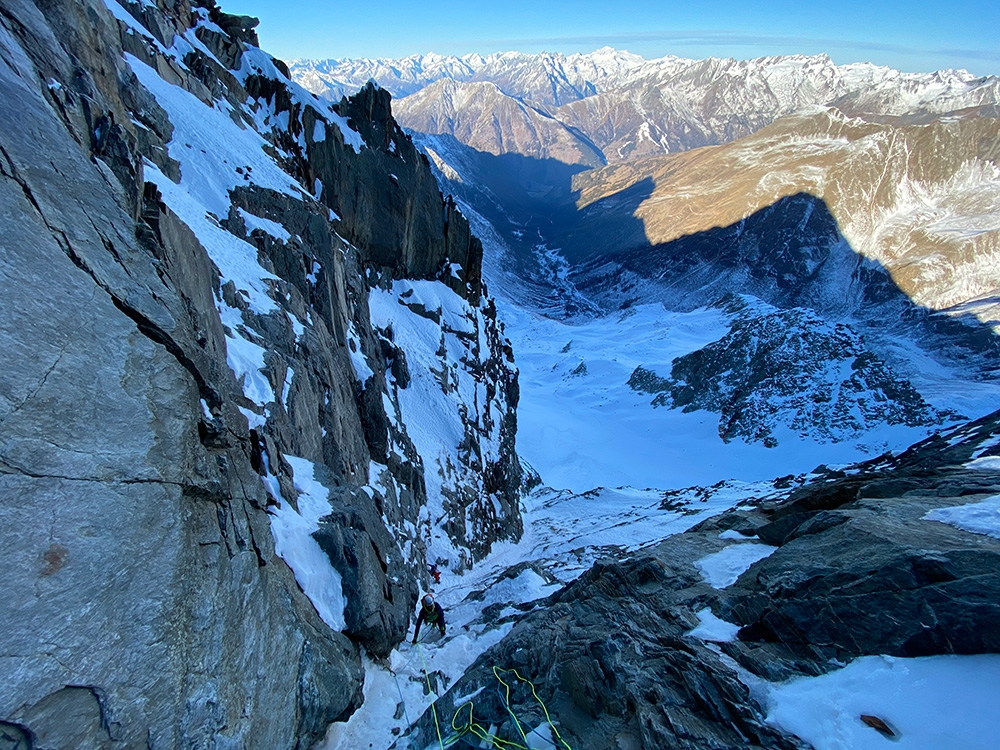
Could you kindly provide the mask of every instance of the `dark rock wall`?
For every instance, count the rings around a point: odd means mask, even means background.
[[[396,278],[441,278],[474,303],[478,302],[481,286],[482,245],[472,234],[467,221],[449,199],[443,202],[425,157],[417,150],[392,117],[389,93],[370,84],[356,95],[341,102],[338,110],[362,135],[369,146],[354,158],[348,158],[335,147],[319,147],[314,142],[310,148],[310,163],[329,196],[326,202],[341,217],[346,239],[364,250],[366,259],[391,270]],[[457,263],[462,267],[460,283],[444,270],[447,263]]]
[[[429,172],[390,118],[387,98],[375,90],[341,106],[369,144],[356,153],[329,124],[321,144],[310,140],[319,111],[303,106],[279,74],[237,77],[243,58],[256,42],[252,20],[181,2],[123,5],[117,21],[102,2],[0,0],[0,352],[0,539],[8,564],[0,615],[5,679],[0,690],[0,737],[32,747],[307,747],[359,704],[363,676],[358,643],[382,653],[404,634],[425,564],[422,538],[404,538],[427,501],[422,461],[400,424],[387,440],[386,371],[399,382],[407,357],[370,326],[367,307],[370,284],[394,277],[442,278],[474,306],[484,305],[479,277],[480,246],[437,191]],[[146,176],[146,161],[175,182],[181,171],[168,152],[175,128],[155,98],[139,84],[122,54],[132,55],[205,103],[228,105],[243,128],[256,127],[242,106],[249,100],[290,115],[286,125],[262,132],[276,160],[305,185],[324,181],[323,204],[304,193],[301,200],[250,184],[225,196],[232,206],[217,225],[256,247],[277,311],[256,314],[234,283],[225,283],[196,235]],[[336,551],[319,538],[345,581],[347,636],[325,625],[275,550],[267,508],[277,502],[260,481],[269,472],[287,504],[298,497],[286,454],[310,459],[338,502],[324,528],[343,543]],[[263,408],[248,398],[227,362],[227,342],[239,335],[265,348],[263,373],[277,397]],[[465,466],[469,484],[514,499],[519,472]],[[246,225],[240,210],[281,223],[291,237],[284,242]],[[516,500],[504,506],[509,521],[480,539],[480,556],[494,538],[520,533]],[[509,428],[516,402],[516,373],[509,367],[493,386],[504,393]],[[494,326],[482,336],[495,348],[469,367],[504,358],[502,333]],[[375,460],[386,469],[366,503],[357,502]],[[352,365],[352,354],[363,356],[374,373],[362,384]],[[218,310],[231,308],[240,316],[223,324]],[[502,437],[516,467],[511,429]],[[198,40],[175,45],[177,35]]]

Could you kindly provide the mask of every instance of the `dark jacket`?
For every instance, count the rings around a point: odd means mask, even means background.
[[[445,620],[443,608],[436,601],[429,612],[422,604],[420,607],[416,622],[413,640],[417,640],[422,623],[426,621],[430,625],[434,625],[438,627],[442,635],[445,633]]]

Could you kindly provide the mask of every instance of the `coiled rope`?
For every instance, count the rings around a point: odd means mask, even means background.
[[[465,734],[471,734],[496,750],[531,750],[527,735],[537,731],[533,729],[526,733],[524,729],[510,705],[510,698],[513,681],[509,682],[503,677],[511,673],[517,681],[527,684],[534,699],[541,708],[551,733],[563,750],[572,750],[571,746],[564,740],[552,720],[546,705],[537,692],[533,682],[525,678],[514,668],[506,669],[494,665],[492,671],[498,682],[497,693],[505,709],[512,720],[523,743],[501,739],[476,722],[474,718],[474,702],[470,700],[459,706],[453,714],[451,726],[456,734],[446,739],[442,735],[440,722],[436,709],[436,702],[439,697],[432,684],[422,646],[422,637],[417,645],[428,693],[434,696],[431,705],[439,749],[444,750],[461,739]],[[409,719],[401,689],[395,671],[390,670],[396,683],[409,731],[413,726]],[[463,724],[459,720],[464,710],[468,708],[468,718]],[[414,660],[412,656],[399,670],[405,669]]]
[[[553,722],[545,704],[537,693],[533,683],[519,674],[516,669],[504,669],[494,665],[493,672],[499,684],[497,691],[505,709],[511,717],[518,732],[525,744],[504,740],[489,732],[474,720],[474,701],[468,701],[457,708],[452,719],[452,728],[457,734],[450,742],[456,741],[465,734],[471,734],[498,750],[530,750],[526,734],[516,715],[510,706],[510,697],[511,685],[500,675],[512,673],[517,680],[529,685],[533,697],[541,708],[553,736],[565,750],[572,750],[571,746],[564,740]],[[459,725],[459,716],[468,707],[468,720]],[[530,730],[529,734],[536,730]]]

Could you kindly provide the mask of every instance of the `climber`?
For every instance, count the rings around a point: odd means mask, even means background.
[[[417,643],[419,633],[422,623],[426,621],[430,625],[434,625],[438,627],[442,638],[445,633],[445,623],[444,612],[441,606],[435,602],[433,598],[430,594],[426,594],[423,598],[419,613],[416,620],[415,629],[412,641],[413,645]]]
[[[439,569],[436,563],[431,565],[429,571],[435,583],[440,583],[441,578],[441,574]]]

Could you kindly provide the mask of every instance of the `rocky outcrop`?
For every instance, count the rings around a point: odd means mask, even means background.
[[[370,654],[385,657],[396,644],[404,639],[418,594],[416,582],[412,577],[397,575],[405,566],[397,542],[386,528],[374,499],[362,491],[345,489],[331,497],[332,512],[321,520],[319,529],[312,535],[340,574],[347,604],[345,608],[346,634],[361,643]]]
[[[866,654],[912,655],[1000,653],[1000,641],[996,637],[1000,614],[995,598],[1000,581],[996,565],[1000,548],[996,539],[932,520],[935,510],[978,502],[997,493],[998,473],[978,469],[971,459],[995,456],[1000,417],[993,415],[929,439],[898,456],[873,461],[856,473],[831,474],[818,483],[795,489],[783,503],[763,502],[756,513],[724,519],[719,523],[751,522],[758,538],[780,548],[739,580],[717,610],[721,616],[743,626],[730,653],[749,668],[765,675],[792,668],[801,660],[820,666],[824,658],[842,661]]]
[[[547,725],[541,704],[568,745],[595,748],[805,747],[765,720],[765,710],[745,684],[827,673],[858,656],[878,654],[901,656],[997,653],[1000,540],[932,520],[935,510],[982,501],[1000,491],[1000,474],[979,467],[997,458],[1000,412],[929,439],[896,456],[889,455],[839,472],[820,467],[811,475],[776,479],[770,492],[622,560],[607,558],[523,617],[503,641],[485,654],[436,704],[439,717],[457,716],[454,733],[461,734],[473,719],[479,727],[495,726],[498,737],[517,741],[512,715],[526,728]],[[710,556],[742,547],[764,548],[735,580],[716,580],[708,573]],[[696,629],[710,614],[731,624],[733,636],[700,635]],[[432,715],[417,722],[418,743],[435,736]],[[511,683],[509,710],[498,697],[498,677]],[[540,703],[514,673],[534,684]]]
[[[339,226],[345,239],[363,250],[367,262],[391,269],[394,278],[434,278],[452,286],[457,293],[477,304],[481,290],[482,245],[472,234],[466,220],[450,201],[442,199],[425,157],[418,152],[393,118],[388,92],[370,85],[339,105],[339,111],[362,136],[367,147],[346,159],[335,138],[313,141],[307,150],[307,180],[315,174],[326,194],[325,201],[340,218]],[[315,127],[306,116],[304,128]],[[452,264],[457,264],[458,272],[452,273]]]
[[[0,154],[0,202],[5,220],[0,257],[0,340],[7,355],[0,379],[0,484],[7,508],[0,536],[10,562],[3,607],[6,679],[0,691],[0,737],[32,747],[308,747],[359,705],[363,678],[360,645],[381,654],[403,635],[425,569],[428,497],[424,463],[411,438],[415,424],[386,414],[393,383],[405,388],[407,369],[431,343],[397,340],[373,327],[368,310],[372,290],[404,277],[420,278],[478,310],[492,309],[479,281],[480,248],[464,220],[438,193],[429,170],[391,119],[386,95],[371,89],[336,112],[291,84],[284,66],[257,49],[254,19],[224,15],[213,3],[21,2],[0,2]],[[516,375],[512,363],[495,383],[489,407],[457,395],[446,406],[478,426],[469,450],[502,443],[512,457]],[[520,475],[469,461],[455,466],[454,483],[514,498]],[[510,351],[492,317],[484,314],[477,353],[463,364],[488,379]],[[506,503],[504,524],[483,525],[474,555],[520,532],[517,503]],[[292,546],[317,553],[304,568],[289,551],[289,524],[301,532]],[[310,575],[321,567],[342,589],[315,592]]]
[[[942,412],[929,406],[909,382],[869,348],[849,324],[829,324],[810,311],[798,308],[788,310],[758,309],[732,296],[721,304],[734,316],[729,332],[721,339],[673,361],[669,378],[662,378],[639,366],[628,381],[631,388],[653,394],[652,405],[691,411],[703,409],[720,414],[719,435],[726,443],[737,437],[773,447],[779,443],[773,432],[781,425],[802,437],[822,442],[834,442],[861,437],[868,429],[882,425],[939,425],[960,415]]]

